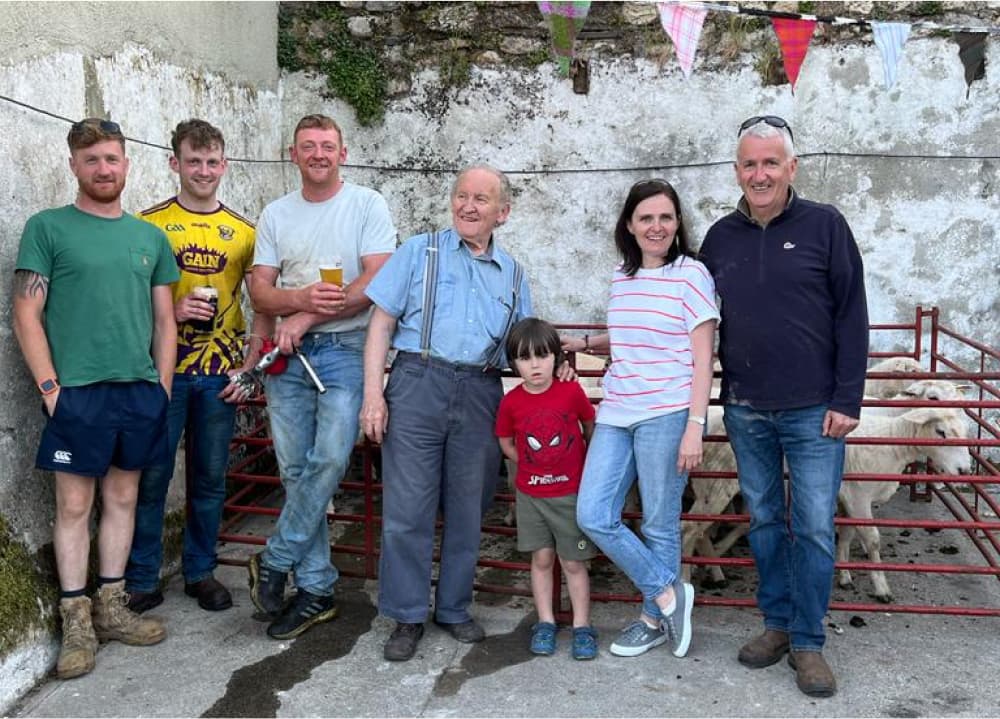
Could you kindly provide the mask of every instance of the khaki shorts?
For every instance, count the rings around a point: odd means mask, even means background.
[[[543,498],[532,497],[517,490],[516,495],[517,547],[520,552],[532,552],[545,548],[555,548],[557,554],[561,559],[581,561],[590,559],[597,555],[597,549],[590,539],[581,531],[576,522],[576,512],[577,494],[572,494],[559,497]]]

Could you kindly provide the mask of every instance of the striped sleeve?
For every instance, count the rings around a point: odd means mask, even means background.
[[[685,313],[685,322],[689,332],[694,330],[698,325],[710,320],[720,320],[720,315],[715,301],[716,293],[714,280],[704,264],[696,260],[688,259],[684,261],[685,275],[685,293],[684,297]]]

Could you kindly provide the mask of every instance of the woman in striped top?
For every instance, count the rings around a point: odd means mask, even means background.
[[[678,195],[668,182],[653,179],[632,186],[617,222],[615,240],[622,262],[613,275],[607,318],[608,334],[564,339],[565,350],[609,353],[612,361],[604,377],[604,399],[598,408],[597,423],[587,457],[578,500],[578,524],[603,552],[633,581],[644,597],[640,618],[627,626],[609,650],[617,656],[636,656],[669,640],[675,656],[684,657],[690,645],[693,586],[679,580],[681,543],[680,528],[681,501],[689,470],[701,464],[702,441],[712,376],[712,352],[718,315],[713,279],[689,247]],[[642,540],[622,522],[621,515],[627,491],[637,479],[643,507]]]

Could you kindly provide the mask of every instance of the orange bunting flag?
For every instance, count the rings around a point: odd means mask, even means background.
[[[772,23],[781,47],[785,71],[794,92],[794,88],[816,24],[815,20],[772,18]]]

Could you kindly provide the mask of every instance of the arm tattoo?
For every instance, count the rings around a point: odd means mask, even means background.
[[[17,270],[15,273],[14,292],[15,296],[19,296],[27,299],[40,296],[45,299],[47,292],[49,283],[49,279],[36,272],[23,270]]]

